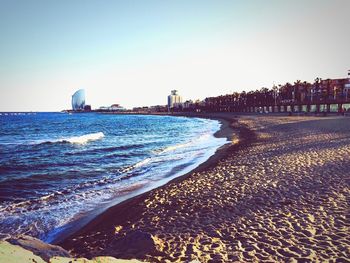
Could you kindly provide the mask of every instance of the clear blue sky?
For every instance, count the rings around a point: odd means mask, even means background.
[[[149,1],[145,0],[103,1],[0,0],[0,111],[52,111],[70,108],[70,99],[75,90],[82,88],[86,89],[86,100],[94,108],[115,103],[128,107],[147,105],[166,104],[166,97],[172,89],[178,89],[185,99],[198,99],[237,91],[257,89],[263,86],[271,87],[273,83],[293,82],[298,79],[312,81],[315,77],[330,78],[345,77],[350,65],[350,33],[349,20],[350,0],[252,1],[216,1],[167,0]]]

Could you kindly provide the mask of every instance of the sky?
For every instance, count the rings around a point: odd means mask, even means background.
[[[171,90],[177,89],[184,100],[193,100],[236,92],[253,90],[298,80],[313,81],[316,77],[327,78],[345,78],[350,67],[350,51],[349,0],[264,0],[225,1],[221,0],[140,0],[109,1],[105,0],[0,0],[0,111],[58,111],[71,108],[71,95],[77,90],[83,88],[86,93],[86,102],[96,108],[117,103],[128,108],[139,106],[164,105]]]

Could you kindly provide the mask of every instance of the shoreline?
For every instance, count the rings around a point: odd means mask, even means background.
[[[227,138],[227,142],[216,150],[214,154],[210,156],[207,160],[201,163],[196,167],[190,171],[182,175],[176,177],[164,184],[151,189],[139,194],[132,196],[105,209],[100,212],[88,216],[66,225],[64,230],[54,237],[49,243],[54,244],[62,244],[68,239],[78,234],[85,229],[89,228],[90,224],[96,224],[93,222],[111,209],[118,209],[119,206],[126,206],[130,203],[133,203],[133,199],[138,199],[147,196],[151,192],[157,189],[164,187],[169,184],[177,183],[185,179],[193,173],[201,171],[213,166],[222,158],[226,155],[232,146],[232,141],[234,136],[237,136],[236,131],[239,131],[238,127],[233,127],[232,124],[236,118],[225,116],[227,114],[196,114],[188,113],[186,114],[182,113],[180,114],[155,114],[161,116],[187,117],[194,118],[202,118],[216,120],[220,122],[220,129],[213,134],[215,138]],[[155,115],[153,114],[146,114],[149,115]]]
[[[292,262],[345,261],[350,255],[350,239],[348,235],[350,224],[348,214],[350,193],[349,189],[350,149],[350,122],[344,121],[346,117],[325,117],[240,115],[237,122],[231,123],[230,129],[239,128],[240,142],[227,147],[212,165],[208,165],[174,180],[160,187],[110,208],[87,225],[59,244],[76,256],[91,258],[98,256],[111,256],[117,258],[143,260],[153,262],[175,261],[180,262],[188,262],[195,260],[202,262]],[[219,114],[228,121],[235,118],[235,114]],[[217,118],[218,114],[211,114],[207,118]]]

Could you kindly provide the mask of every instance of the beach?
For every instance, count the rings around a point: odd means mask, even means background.
[[[1,116],[0,131],[5,134],[0,139],[0,146],[2,153],[0,160],[0,238],[25,234],[50,243],[64,232],[68,234],[75,231],[108,208],[127,199],[165,184],[172,179],[189,172],[213,155],[217,149],[226,143],[226,138],[215,138],[213,134],[220,129],[220,122],[216,120],[166,116],[140,115],[83,114],[40,113],[33,115],[13,115]]]
[[[349,199],[350,195],[350,121],[348,117],[338,117],[246,115],[237,116],[233,114],[207,114],[200,117],[212,118],[224,120],[221,136],[229,137],[231,142],[205,163],[190,173],[178,178],[163,186],[112,207],[75,233],[58,244],[74,255],[90,258],[98,256],[109,256],[128,259],[134,258],[151,262],[161,262],[168,261],[187,262],[195,260],[202,262],[269,262],[280,261],[299,262],[320,261],[347,262],[350,257],[349,219],[350,215]]]

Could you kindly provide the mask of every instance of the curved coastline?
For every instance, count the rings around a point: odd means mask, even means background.
[[[141,202],[148,197],[150,193],[160,188],[166,187],[168,185],[174,183],[178,183],[186,179],[193,173],[205,170],[214,166],[218,161],[226,156],[230,152],[244,141],[246,141],[246,138],[241,138],[239,144],[237,143],[233,145],[232,141],[238,134],[248,134],[246,129],[243,133],[241,132],[242,127],[238,127],[238,125],[234,125],[237,116],[234,116],[223,113],[224,114],[203,114],[183,113],[179,114],[160,114],[163,115],[178,117],[187,117],[211,119],[219,121],[221,125],[219,130],[213,135],[218,138],[226,138],[228,142],[216,150],[216,152],[205,161],[192,170],[182,175],[175,177],[168,182],[160,186],[153,188],[135,196],[127,197],[128,198],[102,211],[95,213],[76,222],[74,222],[64,230],[60,230],[60,233],[56,235],[50,243],[54,244],[58,244],[64,247],[64,245],[68,240],[72,239],[76,236],[89,232],[90,229],[95,229],[97,225],[103,224],[103,222],[107,222],[109,217],[113,217],[115,213],[119,213],[119,211],[124,211],[120,214],[125,214],[129,207],[135,207],[137,203]]]
[[[345,261],[349,254],[343,250],[349,243],[348,230],[349,190],[347,181],[350,159],[350,122],[344,120],[348,117],[334,116],[327,117],[301,116],[240,115],[238,120],[231,125],[239,129],[240,143],[231,145],[224,150],[225,154],[215,162],[197,171],[154,190],[111,208],[71,237],[63,241],[61,245],[75,255],[89,258],[106,255],[118,258],[146,260],[152,262],[174,261],[179,262],[190,262],[194,260],[205,262],[288,262]],[[225,118],[231,115],[221,115]]]

